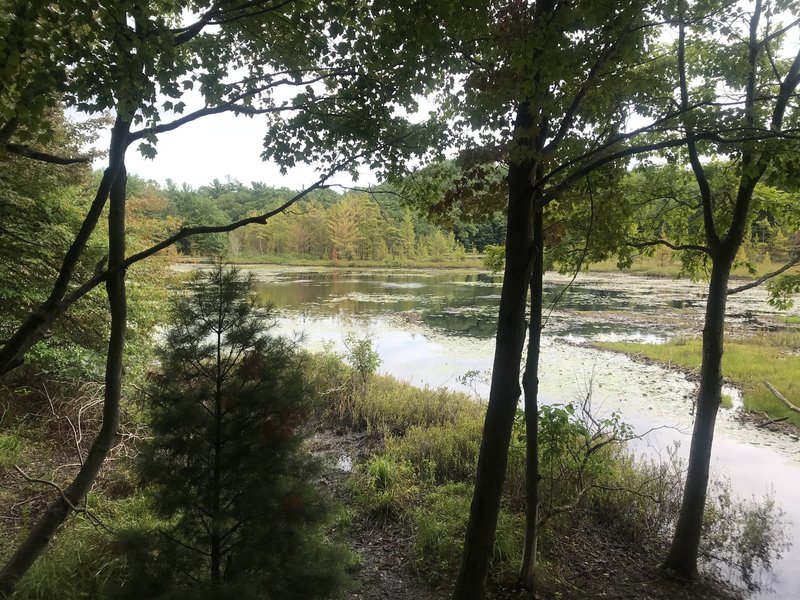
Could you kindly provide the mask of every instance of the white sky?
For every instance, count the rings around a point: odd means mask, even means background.
[[[299,166],[282,175],[275,163],[265,162],[260,158],[266,125],[263,119],[227,114],[205,116],[173,131],[160,134],[157,146],[158,153],[154,160],[144,158],[138,151],[138,141],[130,145],[126,158],[128,172],[163,185],[170,178],[179,185],[186,183],[195,188],[208,184],[215,178],[224,182],[228,176],[247,185],[255,181],[274,187],[286,187],[299,190],[314,183],[318,178],[314,169],[309,166]],[[341,174],[330,180],[346,186],[365,186],[376,181],[367,174],[363,174],[356,185],[347,174]],[[97,142],[97,147],[107,150],[110,133],[107,129]],[[107,158],[102,158],[92,164],[97,170],[107,167]]]

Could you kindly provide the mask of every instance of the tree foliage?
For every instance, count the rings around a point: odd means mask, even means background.
[[[219,265],[192,278],[186,294],[175,300],[170,327],[160,351],[160,371],[151,384],[148,404],[151,438],[141,449],[138,466],[142,479],[151,485],[154,509],[163,522],[157,532],[145,534],[148,541],[155,541],[143,570],[130,586],[135,597],[185,597],[187,593],[209,594],[213,597],[329,598],[341,584],[342,575],[336,566],[337,550],[324,542],[318,525],[326,520],[327,507],[311,483],[316,468],[301,447],[303,425],[311,409],[300,356],[286,340],[268,335],[269,316],[251,304],[251,281],[236,270]]]

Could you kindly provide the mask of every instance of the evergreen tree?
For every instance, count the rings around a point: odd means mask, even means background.
[[[174,303],[172,324],[161,350],[161,372],[154,379],[150,396],[151,439],[140,453],[139,465],[141,477],[152,484],[154,507],[163,524],[157,535],[143,535],[146,550],[135,563],[148,575],[136,574],[129,587],[132,597],[187,597],[332,598],[343,581],[336,548],[326,543],[318,526],[327,514],[323,500],[309,482],[316,468],[300,447],[302,439],[299,430],[310,409],[301,358],[285,340],[265,334],[268,317],[249,302],[253,283],[235,270],[218,265],[192,279],[188,292]]]

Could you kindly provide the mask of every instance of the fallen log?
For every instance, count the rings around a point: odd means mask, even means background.
[[[793,404],[788,400],[773,386],[768,382],[765,381],[764,383],[769,390],[791,410],[794,412],[800,413],[800,407]]]

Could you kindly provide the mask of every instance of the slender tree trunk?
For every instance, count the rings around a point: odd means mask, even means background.
[[[520,364],[525,338],[525,313],[527,292],[532,263],[531,224],[533,202],[530,178],[534,165],[530,160],[509,166],[509,202],[507,218],[506,261],[500,302],[492,380],[478,463],[476,480],[460,569],[454,592],[455,600],[479,600],[484,597],[487,574],[492,553],[502,491],[506,472],[510,436],[520,394]],[[531,131],[532,121],[527,103],[519,107],[516,126],[518,130]]]
[[[526,522],[523,559],[520,574],[520,582],[529,590],[535,590],[535,572],[537,564],[539,491],[540,474],[539,469],[538,414],[539,363],[541,345],[543,286],[544,263],[543,258],[544,247],[543,232],[543,209],[537,201],[533,225],[534,259],[530,282],[531,298],[531,306],[526,366],[522,381],[525,402],[524,406],[526,430]]]
[[[81,503],[90,489],[107,455],[116,442],[123,371],[123,355],[126,331],[127,309],[124,269],[119,271],[105,282],[111,317],[111,327],[106,364],[102,426],[73,482],[64,491],[64,496],[56,499],[46,510],[0,572],[0,595],[10,595],[17,583],[41,554],[58,528],[65,520],[73,507]],[[125,250],[125,216],[126,182],[124,163],[119,169],[110,192],[111,200],[108,218],[109,226],[109,265],[113,267],[123,262]]]
[[[118,116],[112,131],[109,155],[109,166],[105,171],[97,190],[96,195],[82,224],[71,245],[64,257],[57,278],[47,300],[24,320],[11,337],[0,347],[0,377],[21,364],[24,355],[32,346],[43,338],[57,318],[67,310],[68,306],[61,302],[67,291],[76,266],[95,227],[102,213],[110,190],[124,166],[124,157],[128,142],[130,123]]]
[[[680,514],[672,542],[664,567],[678,576],[688,579],[697,577],[697,561],[708,482],[715,422],[721,398],[723,342],[728,282],[734,254],[724,251],[714,253],[712,271],[706,309],[698,399],[688,464],[687,476]]]

